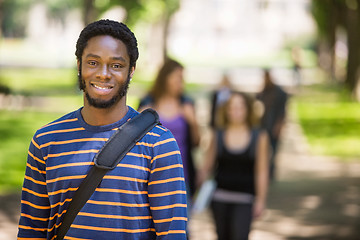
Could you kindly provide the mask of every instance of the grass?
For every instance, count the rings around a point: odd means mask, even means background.
[[[0,135],[2,140],[0,146],[0,192],[19,189],[22,184],[23,179],[28,148],[32,137],[36,130],[47,123],[61,116],[57,113],[46,113],[31,111],[24,111],[20,112],[12,111],[1,111],[0,113],[1,116],[0,121]]]
[[[359,136],[360,128],[360,104],[351,100],[345,90],[338,86],[314,85],[302,89],[301,94],[295,97],[294,101],[295,109],[299,118],[300,123],[307,138],[312,152],[321,155],[337,156],[345,160],[354,158],[360,156],[360,140]]]
[[[76,93],[77,89],[77,75],[76,69],[49,69],[45,68],[41,69],[26,68],[22,69],[14,68],[7,68],[1,69],[0,76],[0,83],[7,86],[11,89],[13,93],[18,93],[28,95],[44,96],[48,95],[52,96],[57,95],[71,95]]]

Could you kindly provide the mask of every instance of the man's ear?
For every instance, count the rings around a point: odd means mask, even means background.
[[[134,74],[135,70],[135,66],[134,66],[130,68],[130,75],[129,73],[130,78],[132,78]]]

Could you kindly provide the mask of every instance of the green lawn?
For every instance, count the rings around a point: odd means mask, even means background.
[[[0,146],[0,192],[19,189],[23,180],[27,154],[28,148],[32,137],[36,130],[47,123],[61,116],[59,113],[52,113],[32,112],[26,111],[22,112],[10,111],[0,111],[0,135],[2,140]]]
[[[313,153],[322,155],[337,156],[343,159],[352,159],[360,156],[360,103],[351,101],[345,91],[340,86],[334,86],[314,85],[303,89],[299,95],[294,98],[294,106],[301,125],[309,143],[311,149]]]
[[[45,68],[41,69],[23,68],[2,68],[0,72],[0,83],[10,88],[13,93],[18,93],[28,95],[42,96],[67,95],[71,95],[77,93],[77,73],[76,69],[49,69]]]

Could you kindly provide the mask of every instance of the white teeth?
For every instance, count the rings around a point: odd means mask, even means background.
[[[109,89],[112,87],[102,87],[95,85],[93,85],[94,87],[101,90]]]

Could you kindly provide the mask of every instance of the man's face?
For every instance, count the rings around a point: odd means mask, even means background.
[[[81,80],[84,87],[84,91],[88,105],[98,108],[109,108],[118,103],[126,95],[130,79],[135,71],[133,66],[129,71],[129,65],[130,61],[125,44],[121,41],[110,36],[102,35],[89,39],[82,55],[81,68]],[[78,65],[80,67],[79,62]]]

